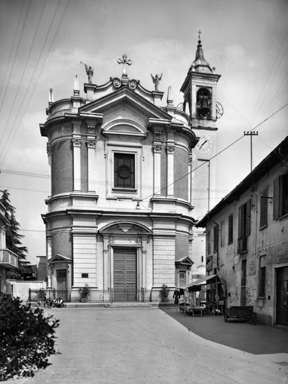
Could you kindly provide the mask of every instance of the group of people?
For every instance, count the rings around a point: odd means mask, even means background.
[[[49,298],[48,299],[45,293],[44,296],[38,301],[38,305],[41,306],[41,303],[42,301],[45,308],[47,306],[49,308],[54,307],[59,308],[63,307],[64,301],[60,298],[53,299]]]

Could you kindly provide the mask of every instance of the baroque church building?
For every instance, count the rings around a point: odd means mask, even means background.
[[[168,92],[167,102],[163,105],[163,92],[158,90],[160,77],[156,75],[153,79],[156,88],[151,91],[144,88],[137,79],[129,79],[126,67],[132,63],[125,55],[117,62],[123,65],[121,78],[113,77],[104,85],[93,84],[93,68],[86,66],[88,82],[84,84],[85,98],[80,96],[77,76],[72,97],[54,101],[51,89],[46,122],[40,125],[41,135],[48,138],[47,151],[51,174],[51,192],[46,201],[48,209],[42,217],[46,226],[46,240],[48,276],[48,287],[63,292],[58,295],[67,301],[79,301],[79,288],[89,285],[91,301],[158,301],[160,288],[165,283],[173,294],[174,287],[191,282],[193,227],[195,223],[193,216],[192,153],[200,138],[197,131],[203,123],[204,129],[216,123],[216,84],[220,76],[216,75],[205,60],[199,39],[195,60],[191,66],[181,89],[184,95],[184,102],[180,109],[174,106]]]

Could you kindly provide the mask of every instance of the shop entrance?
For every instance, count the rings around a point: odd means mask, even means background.
[[[276,304],[276,323],[280,325],[287,326],[288,326],[288,267],[283,267],[285,268],[280,268],[276,269],[276,295],[277,299]]]
[[[137,301],[137,250],[132,248],[114,248],[114,287],[114,301]]]

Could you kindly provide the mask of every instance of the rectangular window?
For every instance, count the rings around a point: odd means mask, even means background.
[[[89,274],[87,273],[82,273],[82,278],[88,278],[89,276]]]
[[[273,205],[273,218],[276,219],[287,214],[288,214],[288,173],[284,174],[286,175],[282,175],[274,181],[274,186]]]
[[[225,245],[225,220],[221,221],[221,247],[224,247]]]
[[[218,233],[219,229],[218,231],[218,226],[215,226],[213,230],[214,232],[214,240],[213,238],[214,242],[214,247],[213,249],[214,253],[218,251],[218,235],[219,237]]]
[[[229,214],[228,221],[228,244],[232,244],[233,242],[233,214],[231,214],[230,216]]]
[[[265,293],[266,277],[266,258],[267,257],[263,256],[261,258],[260,256],[259,274],[259,289],[258,296],[261,297],[265,297]]]
[[[180,287],[185,285],[186,283],[186,272],[181,272],[180,270],[179,275],[179,285]]]
[[[260,228],[262,228],[268,225],[268,187],[267,187],[261,192],[260,197],[261,195],[260,206]]]
[[[211,252],[211,232],[210,229],[207,233],[207,250],[209,256]]]
[[[135,189],[135,158],[134,154],[114,153],[114,188],[131,189]]]
[[[247,238],[250,234],[251,228],[251,200],[248,200],[247,202],[239,207],[238,229],[238,252],[240,253],[247,252]]]

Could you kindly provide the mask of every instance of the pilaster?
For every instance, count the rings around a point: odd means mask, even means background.
[[[73,190],[76,191],[80,191],[81,189],[81,146],[82,142],[81,137],[75,137],[70,141],[72,141],[73,149]]]
[[[175,147],[174,143],[172,144],[167,144],[166,148],[167,156],[167,190],[168,196],[174,196],[174,181],[175,183],[174,176],[174,161]]]
[[[162,147],[162,143],[154,143],[153,147],[154,157],[154,188],[153,193],[158,195],[161,194],[161,157]]]

